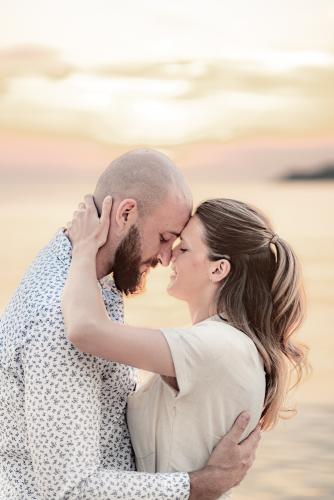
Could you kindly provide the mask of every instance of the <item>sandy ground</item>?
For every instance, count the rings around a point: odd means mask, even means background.
[[[303,265],[308,299],[308,316],[298,336],[310,346],[310,359],[313,366],[313,374],[293,395],[290,401],[298,407],[298,414],[292,420],[280,423],[274,430],[263,435],[255,466],[243,482],[235,491],[235,499],[240,500],[267,500],[282,499],[286,500],[307,498],[334,499],[334,362],[334,338],[332,326],[332,316],[334,301],[334,227],[332,219],[334,211],[334,183],[310,183],[234,184],[209,182],[205,184],[193,184],[195,201],[217,196],[232,197],[253,203],[270,215],[279,234],[291,242],[301,259]],[[38,251],[62,224],[66,224],[82,195],[93,190],[94,180],[88,177],[77,179],[61,179],[22,178],[10,179],[0,178],[0,223],[2,230],[0,253],[1,285],[0,294],[0,311],[4,308],[24,271]],[[183,325],[189,322],[188,314],[183,304],[167,296],[165,292],[169,273],[169,269],[157,269],[150,275],[146,294],[126,301],[126,321],[131,324],[154,326],[170,326]]]

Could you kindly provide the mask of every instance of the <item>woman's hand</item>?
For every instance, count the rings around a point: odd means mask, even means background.
[[[111,196],[107,196],[103,201],[101,217],[99,218],[92,195],[86,195],[83,202],[79,204],[78,209],[74,212],[72,221],[69,222],[67,226],[67,233],[72,244],[73,250],[78,248],[83,249],[88,249],[93,252],[97,253],[98,249],[104,245],[107,239],[110,225],[110,216],[112,205],[112,200]]]

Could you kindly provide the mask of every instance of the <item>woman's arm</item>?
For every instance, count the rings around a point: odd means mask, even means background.
[[[108,233],[111,208],[111,199],[106,198],[103,205],[101,219],[98,218],[95,206],[92,197],[85,196],[85,201],[75,213],[69,233],[73,248],[71,264],[62,297],[62,308],[67,338],[80,350],[93,355],[164,375],[175,377],[175,371],[170,349],[164,336],[160,330],[127,326],[112,321],[108,316],[98,284],[96,273],[96,256],[98,248],[104,244]]]

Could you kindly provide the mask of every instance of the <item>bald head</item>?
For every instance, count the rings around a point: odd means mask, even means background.
[[[171,195],[187,204],[191,210],[192,202],[192,197],[190,189],[182,173],[171,161],[167,156],[157,151],[148,149],[139,149],[127,153],[114,160],[106,169],[102,174],[98,180],[94,194],[94,199],[99,210],[101,210],[103,200],[107,195],[111,195],[116,203],[126,198],[134,198],[137,202],[140,215],[145,215],[156,209],[165,199]]]

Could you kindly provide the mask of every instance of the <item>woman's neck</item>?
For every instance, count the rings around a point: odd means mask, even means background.
[[[188,301],[188,306],[192,322],[194,324],[201,322],[215,314],[215,303],[213,294],[208,294],[208,296],[206,297],[201,296],[201,301],[196,300],[192,300]]]

